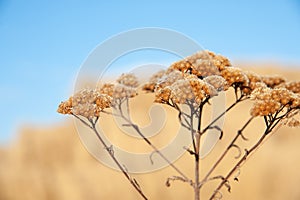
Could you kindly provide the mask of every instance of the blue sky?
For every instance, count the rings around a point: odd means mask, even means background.
[[[10,140],[20,127],[28,124],[39,126],[55,124],[65,118],[55,112],[58,103],[70,94],[78,71],[80,66],[91,51],[99,44],[111,36],[130,29],[146,27],[160,27],[176,30],[192,38],[206,48],[224,55],[235,60],[241,59],[266,60],[300,64],[300,2],[295,0],[277,1],[243,1],[184,1],[180,2],[172,1],[131,1],[131,3],[112,1],[18,1],[0,0],[0,89],[2,93],[0,101],[1,118],[0,133],[0,143],[5,143]]]

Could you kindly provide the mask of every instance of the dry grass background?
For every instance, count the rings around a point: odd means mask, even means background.
[[[91,199],[139,199],[138,195],[127,182],[122,174],[106,167],[99,163],[86,151],[77,134],[71,118],[52,127],[23,127],[18,136],[9,146],[0,149],[0,200],[62,200],[70,199],[74,200]],[[239,178],[239,183],[231,181],[233,191],[229,194],[224,190],[224,199],[263,200],[267,199],[280,200],[284,199],[295,200],[300,199],[300,136],[299,129],[282,128],[274,135],[250,158],[242,169]],[[151,199],[193,199],[193,190],[187,185],[179,182],[173,183],[169,189],[165,185],[166,178],[176,174],[169,167],[152,173],[140,175],[134,175],[138,180],[144,191]],[[225,148],[225,143],[236,130],[241,127],[241,123],[246,121],[249,110],[249,103],[243,103],[227,115],[224,130],[224,138],[207,158],[203,160],[202,168],[205,172],[211,163],[217,158],[218,152]],[[256,68],[250,69],[261,74],[282,74],[290,80],[300,80],[300,71],[277,68],[272,67]],[[110,132],[115,134],[110,136],[116,143],[126,146],[133,146],[128,138],[121,136],[117,138],[116,134],[122,135],[109,119],[104,119],[101,123],[110,128]],[[175,163],[192,177],[193,174],[192,159],[190,155],[185,155]],[[250,140],[262,132],[263,126],[259,119],[246,130],[245,134]],[[164,131],[170,133],[178,128],[177,119],[174,112],[168,111],[169,118]],[[138,104],[133,118],[148,121],[147,116],[143,116],[143,104]],[[231,160],[223,163],[222,167],[216,171],[216,175],[229,170]],[[215,183],[211,183],[204,187],[202,198],[206,199]],[[166,136],[160,134],[154,139],[155,143],[168,141],[172,135]],[[150,98],[144,97],[143,103],[151,102]],[[233,157],[236,152],[232,151],[227,158]],[[248,147],[251,143],[245,143]]]

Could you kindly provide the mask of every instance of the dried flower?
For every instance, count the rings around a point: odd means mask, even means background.
[[[244,72],[239,68],[232,67],[228,67],[221,71],[221,73],[222,77],[227,81],[228,85],[233,86],[235,86],[243,88],[248,86],[249,82],[248,78]]]
[[[212,75],[217,75],[219,74],[221,70],[225,69],[227,67],[231,66],[230,61],[226,58],[220,55],[216,55],[212,52],[208,51],[200,51],[184,59],[174,63],[170,66],[170,69],[181,71],[183,73],[190,73],[195,75],[199,77],[204,77]]]
[[[127,98],[131,98],[137,96],[137,90],[135,88],[126,86],[127,85],[120,84],[118,84],[114,86],[114,91],[112,97],[115,99]]]
[[[154,92],[156,85],[160,78],[161,79],[165,74],[165,70],[161,70],[159,71],[152,76],[150,78],[149,82],[143,85],[143,90],[150,92]]]
[[[192,63],[191,63],[187,60],[182,60],[177,62],[176,62],[171,65],[170,68],[172,70],[177,70],[183,73],[187,73],[190,69],[191,70]]]
[[[137,78],[134,74],[130,73],[126,74],[122,74],[116,81],[117,83],[122,84],[129,87],[133,87],[135,88],[139,86],[139,83]]]
[[[155,100],[154,102],[157,103],[163,103],[168,104],[170,100],[171,93],[171,89],[167,86],[167,87],[159,89],[156,93]]]
[[[104,85],[100,87],[99,91],[101,94],[105,94],[112,97],[114,93],[114,88],[115,86],[116,85],[107,83],[105,84]]]
[[[97,90],[91,89],[83,89],[75,94],[66,101],[61,103],[59,106],[57,111],[62,114],[69,114],[80,115],[87,118],[99,117],[99,115],[102,110],[111,106],[111,97],[105,94],[100,94]]]
[[[195,79],[189,79],[190,85],[192,89],[193,93],[194,94],[196,103],[198,103],[198,104],[206,97],[212,97],[217,95],[217,90],[210,84],[200,79]]]
[[[227,90],[229,86],[228,85],[226,81],[223,77],[216,75],[211,75],[213,76],[209,76],[203,79],[203,80],[211,85],[218,91],[223,91]]]
[[[74,98],[70,97],[67,101],[63,102],[60,103],[58,108],[57,111],[58,113],[65,114],[72,114],[72,99]]]
[[[130,98],[135,97],[137,94],[137,89],[132,87],[127,86],[123,84],[105,84],[101,87],[100,87],[99,91],[101,94],[105,94],[113,98],[113,99]]]
[[[273,100],[268,100],[270,99],[262,101],[256,101],[250,112],[251,115],[254,116],[266,116],[270,114],[273,114],[280,109],[280,103]]]
[[[167,86],[170,86],[171,85],[178,80],[183,79],[183,74],[178,71],[174,70],[170,71],[169,71],[163,76],[159,79],[156,86],[156,90],[158,90]]]
[[[290,82],[289,82],[278,85],[278,87],[284,87],[289,90],[295,93],[300,93],[300,81],[292,81]]]
[[[266,76],[261,76],[262,80],[268,87],[273,88],[278,85],[283,83],[287,81],[282,77],[278,75],[271,75],[273,76],[269,75],[268,76],[264,75]]]
[[[247,77],[249,81],[248,86],[249,87],[244,87],[242,90],[244,94],[249,94],[258,86],[257,83],[261,82],[261,77],[257,74],[253,72],[247,71],[244,72],[244,73]]]

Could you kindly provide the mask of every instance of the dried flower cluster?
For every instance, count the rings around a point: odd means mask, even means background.
[[[178,72],[174,71],[165,75],[161,81],[157,84],[156,91],[156,97],[155,102],[160,103],[164,103],[172,105],[175,103],[178,104],[193,104],[200,105],[201,101],[208,97],[212,97],[217,95],[217,91],[223,90],[226,86],[226,81],[222,77],[218,76],[211,76],[203,80],[199,79],[196,75],[190,74],[185,74],[183,75],[177,71]]]
[[[135,88],[139,86],[139,82],[137,78],[134,74],[130,73],[126,74],[122,74],[116,81],[117,83],[130,87]]]
[[[268,87],[273,88],[285,82],[286,82],[285,78],[282,77],[278,75],[268,75],[266,76],[261,76],[262,81],[268,86]]]
[[[236,85],[240,86],[241,87],[247,87],[249,82],[248,77],[246,75],[240,68],[230,67],[231,68],[226,68],[221,72],[222,76],[227,82],[227,84],[231,86]]]
[[[169,68],[174,69],[182,72],[185,73],[189,72],[199,77],[203,77],[213,75],[218,75],[220,71],[231,65],[230,61],[226,58],[220,55],[217,55],[212,52],[208,51],[200,51],[195,54],[184,59],[180,61],[173,63]]]
[[[284,108],[289,108],[296,109],[300,108],[300,96],[289,90],[285,88],[270,88],[265,85],[261,84],[260,85],[259,87],[258,87],[252,92],[251,97],[255,102],[253,107],[251,110],[251,115],[254,116],[265,116],[276,113],[278,111],[283,109]]]
[[[67,101],[63,102],[59,105],[58,112],[62,114],[70,114],[79,115],[88,118],[99,117],[99,115],[102,110],[111,106],[111,102],[112,98],[106,94],[102,94],[96,90],[92,89],[83,89],[77,93]]]
[[[293,81],[285,83],[279,85],[279,87],[283,87],[295,93],[300,93],[300,81]]]
[[[85,117],[89,119],[95,117],[99,117],[101,111],[102,111],[106,108],[113,106],[116,99],[131,98],[137,96],[137,90],[138,82],[136,77],[132,74],[122,74],[117,80],[117,84],[105,84],[99,88],[93,89],[83,89],[76,93],[66,101],[61,103],[58,108],[57,112],[64,114],[72,114]]]
[[[143,90],[151,92],[154,92],[155,90],[156,85],[159,80],[160,79],[164,76],[165,72],[165,70],[161,70],[156,73],[150,78],[149,82],[144,85],[143,86]]]

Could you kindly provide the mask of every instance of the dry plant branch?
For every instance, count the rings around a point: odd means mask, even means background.
[[[186,137],[190,140],[191,147],[177,147],[183,148],[193,157],[194,175],[194,180],[188,178],[182,169],[180,169],[173,163],[145,136],[138,125],[133,122],[130,116],[131,111],[129,105],[130,99],[138,95],[138,79],[132,74],[122,74],[114,84],[105,84],[95,89],[84,89],[76,93],[66,101],[61,103],[58,109],[58,113],[72,115],[95,133],[98,139],[117,166],[142,198],[147,199],[136,180],[129,175],[126,166],[122,165],[114,154],[113,149],[106,144],[95,127],[102,113],[123,119],[123,126],[130,127],[154,150],[149,158],[151,163],[153,154],[158,154],[173,169],[177,172],[179,176],[172,176],[167,179],[166,185],[170,186],[172,181],[180,181],[188,184],[193,188],[195,200],[200,200],[203,187],[207,182],[220,180],[220,183],[212,193],[210,199],[222,199],[221,189],[225,186],[230,193],[231,189],[229,179],[238,180],[238,175],[242,166],[266,140],[276,130],[282,125],[300,127],[300,81],[287,82],[281,76],[263,76],[231,66],[230,61],[223,56],[207,51],[202,51],[172,64],[167,70],[160,71],[152,76],[148,83],[144,84],[142,90],[156,94],[153,102],[167,105],[178,112],[177,118],[181,126],[189,131]],[[220,132],[220,140],[227,136],[217,122],[231,110],[239,104],[249,98],[253,103],[250,113],[251,117],[233,137],[225,149],[220,152],[220,157],[212,164],[207,173],[202,175],[201,171],[200,146],[202,136],[207,133],[209,129],[214,129]],[[212,106],[209,101],[220,93],[218,92],[233,92],[236,100],[204,127],[202,122],[205,116],[204,109]],[[255,117],[261,117],[264,121],[266,129],[253,145],[242,154],[243,147],[237,143],[237,139],[248,140],[243,133]],[[222,164],[231,148],[239,152],[235,157],[236,162],[227,174],[223,175],[212,176],[213,172]],[[118,113],[106,111],[110,108],[115,109]],[[188,112],[183,109],[182,105],[189,107]]]

